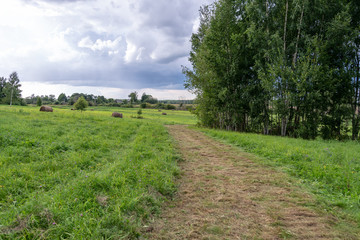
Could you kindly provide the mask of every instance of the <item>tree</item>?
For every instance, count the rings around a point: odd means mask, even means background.
[[[85,109],[88,105],[88,103],[82,95],[81,97],[79,97],[77,101],[74,105],[75,109],[78,110],[82,111],[85,110]]]
[[[58,101],[62,104],[67,102],[67,98],[65,94],[66,93],[61,93],[58,97]]]
[[[51,94],[49,96],[49,101],[52,105],[56,100],[55,95]]]
[[[103,96],[97,96],[96,101],[97,104],[102,104],[107,102],[107,99]]]
[[[7,79],[3,77],[0,77],[0,103],[1,103],[3,98],[6,96],[5,93],[5,89],[7,81]]]
[[[142,103],[146,103],[155,104],[159,101],[151,95],[147,95],[145,92],[142,94],[141,101]]]
[[[3,102],[4,102],[11,105],[14,103],[18,103],[17,104],[21,103],[21,92],[20,88],[21,86],[20,81],[16,72],[14,72],[10,74],[8,81],[7,81],[3,90],[3,91],[5,95]]]
[[[189,59],[193,68],[182,68],[186,78],[185,87],[196,95],[197,107],[195,112],[204,126],[240,131],[250,131],[314,139],[320,134],[324,138],[338,138],[347,137],[348,122],[352,122],[353,140],[358,137],[360,129],[360,117],[359,113],[360,101],[360,42],[359,38],[360,8],[356,1],[351,0],[343,1],[332,0],[326,1],[294,0],[219,0],[213,4],[200,8],[200,25],[198,31],[191,36],[191,50]]]
[[[41,106],[42,105],[42,101],[40,97],[37,97],[37,101],[36,104],[37,106]]]
[[[149,98],[149,97],[153,97],[151,95],[147,95],[145,92],[142,94],[141,101],[142,103],[146,102]]]
[[[130,99],[131,104],[136,103],[138,100],[138,94],[135,90],[134,92],[131,92],[128,96]]]

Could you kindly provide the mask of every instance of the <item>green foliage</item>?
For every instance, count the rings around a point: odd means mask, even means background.
[[[148,103],[144,102],[140,104],[140,107],[143,108],[151,108],[151,105]]]
[[[190,54],[191,69],[184,67],[183,71],[186,76],[185,87],[196,94],[198,107],[195,112],[204,126],[229,130],[259,132],[312,139],[320,135],[324,138],[344,139],[348,131],[347,124],[352,119],[352,136],[354,140],[359,136],[360,116],[357,110],[360,106],[360,60],[359,56],[360,50],[359,7],[356,1],[332,1],[330,5],[325,1],[292,0],[258,1],[219,0],[213,4],[200,8],[200,26],[198,32],[193,34],[191,38],[192,48]]]
[[[57,98],[58,102],[62,103],[66,103],[67,102],[67,98],[65,94],[66,93],[62,93],[58,96],[58,100]]]
[[[141,103],[146,103],[155,104],[159,101],[151,95],[148,95],[144,92],[141,98]],[[130,98],[130,95],[129,96]]]
[[[138,100],[138,94],[135,90],[134,92],[131,92],[128,96],[130,99],[130,103],[133,104],[137,102]]]
[[[178,172],[176,164],[177,157],[167,131],[159,122],[126,118],[119,122],[108,116],[112,109],[81,113],[59,108],[51,115],[40,114],[37,108],[0,106],[0,166],[2,173],[0,177],[0,239],[9,239],[41,238],[48,239],[136,239],[142,226],[150,217],[159,212],[159,207],[165,199],[171,197],[176,189],[174,179]]]
[[[41,106],[42,105],[42,101],[40,97],[38,97],[37,100],[36,104],[37,106]]]
[[[82,110],[80,111],[86,110],[84,109],[88,107],[88,103],[83,96],[81,96],[74,105],[75,109],[78,110]]]
[[[171,104],[167,104],[163,107],[165,108],[163,109],[172,110],[176,109],[176,106]]]
[[[20,88],[21,86],[19,78],[17,72],[14,72],[10,74],[9,79],[7,79],[3,77],[0,78],[0,102],[7,104],[14,105],[12,104],[19,105],[24,105],[24,104],[21,98],[21,92]]]
[[[0,102],[1,104],[2,100],[5,96],[5,90],[4,92],[5,88],[7,79],[3,77],[0,77]]]
[[[142,109],[140,108],[137,112],[137,118],[142,118],[142,115],[141,117],[142,113]]]
[[[360,224],[360,207],[359,203],[360,185],[360,162],[357,160],[360,159],[359,142],[344,142],[317,140],[312,141],[299,139],[283,138],[272,136],[266,136],[255,134],[228,132],[216,130],[200,129],[202,131],[211,136],[225,141],[241,148],[244,150],[266,158],[270,164],[282,167],[292,175],[301,179],[308,184],[319,197],[328,204],[329,208],[336,206],[341,208],[348,213],[357,219]]]

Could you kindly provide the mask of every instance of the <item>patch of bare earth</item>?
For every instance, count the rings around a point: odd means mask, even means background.
[[[184,159],[180,166],[183,172],[180,182],[179,190],[174,200],[168,203],[159,219],[155,219],[150,227],[151,233],[144,232],[145,238],[152,239],[356,239],[355,237],[338,233],[333,226],[334,218],[329,215],[322,214],[313,210],[307,206],[314,204],[314,200],[307,194],[292,185],[285,174],[251,161],[251,155],[240,151],[240,150],[213,140],[199,132],[189,129],[185,126],[174,125],[167,128],[176,141]]]

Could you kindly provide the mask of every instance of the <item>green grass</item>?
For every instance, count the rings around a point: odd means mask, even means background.
[[[142,109],[142,114],[143,120],[147,121],[149,120],[168,125],[180,124],[183,125],[193,125],[197,123],[196,117],[188,111],[168,110],[161,110],[161,112],[156,109]],[[123,113],[125,119],[126,118],[137,117],[137,112],[140,108],[130,108],[108,107],[104,107],[100,106],[98,107],[88,107],[85,114],[89,115],[98,116],[100,115],[105,117],[111,115],[112,112],[118,112]],[[68,112],[73,106],[54,106],[54,111],[64,111]],[[163,112],[167,113],[167,115],[162,115]],[[36,107],[35,109],[37,110],[40,108]]]
[[[110,239],[137,238],[142,227],[153,214],[157,214],[163,201],[176,191],[175,180],[178,170],[176,162],[178,158],[170,138],[162,123],[176,123],[190,118],[181,112],[171,117],[172,112],[165,116],[170,118],[158,120],[155,111],[144,110],[144,119],[132,119],[129,115],[137,112],[119,110],[125,114],[125,118],[121,119],[111,118],[111,111],[91,111],[81,112],[55,108],[53,113],[39,112],[39,107],[16,107],[0,106],[0,239]]]
[[[315,140],[313,141],[298,139],[242,133],[205,129],[199,129],[203,132],[214,138],[222,140],[236,146],[240,147],[245,151],[264,157],[264,161],[272,165],[281,166],[293,176],[302,179],[304,183],[314,191],[321,201],[325,202],[330,210],[335,207],[340,209],[354,218],[360,226],[360,146],[359,142],[346,142]]]
[[[142,228],[150,218],[158,213],[164,200],[171,197],[176,190],[175,179],[179,171],[176,164],[178,157],[164,124],[196,124],[196,118],[188,112],[167,110],[143,109],[142,119],[136,119],[138,108],[90,107],[85,112],[71,111],[71,106],[55,106],[53,113],[39,112],[39,107],[0,106],[0,239],[109,239],[138,238]],[[328,209],[339,208],[348,213],[360,224],[360,146],[359,142],[313,141],[203,129],[199,129],[209,135],[240,147],[246,151],[264,157],[264,162],[284,168],[292,175],[299,178],[314,191]],[[123,113],[124,119],[112,118],[110,114],[115,111]]]

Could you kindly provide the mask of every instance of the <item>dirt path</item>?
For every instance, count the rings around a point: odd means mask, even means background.
[[[353,237],[338,234],[334,229],[332,216],[325,216],[312,210],[307,206],[315,204],[311,197],[289,183],[289,178],[284,174],[251,161],[251,155],[213,140],[199,132],[191,130],[184,126],[168,126],[169,131],[176,141],[184,159],[180,166],[183,172],[178,193],[174,201],[170,202],[159,219],[155,221],[151,227],[152,233],[146,237],[150,239],[353,239]]]

